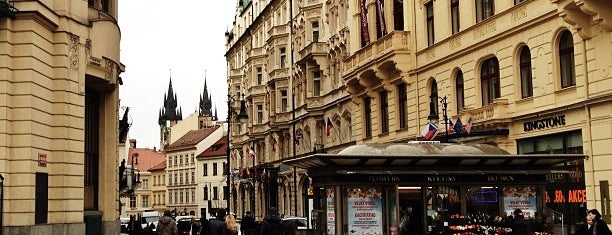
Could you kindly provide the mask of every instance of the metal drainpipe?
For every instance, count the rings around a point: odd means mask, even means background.
[[[1,173],[0,176],[0,235],[4,234],[3,233],[3,206],[4,206],[3,202],[4,184],[4,178]]]

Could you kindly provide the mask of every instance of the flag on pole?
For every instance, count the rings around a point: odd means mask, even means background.
[[[252,145],[249,149],[249,157],[251,157],[251,158],[255,156],[255,154],[253,146]]]
[[[455,133],[460,133],[463,127],[463,125],[460,118],[458,117],[454,125],[454,129]]]
[[[301,131],[298,130],[297,129],[294,137],[295,138],[295,142],[298,146],[299,144],[299,143],[302,137],[302,135]]]
[[[465,127],[466,132],[469,134],[471,132],[472,124],[473,124],[472,117],[470,117]]]
[[[449,134],[450,133],[454,130],[454,127],[453,123],[451,119],[448,119],[448,129],[446,130]]]
[[[428,123],[424,130],[422,131],[421,136],[426,140],[430,140],[434,139],[436,135],[437,135],[439,130],[437,126],[431,123]]]
[[[331,130],[333,129],[333,125],[329,117],[327,118],[326,129],[326,134],[328,138],[331,134]]]

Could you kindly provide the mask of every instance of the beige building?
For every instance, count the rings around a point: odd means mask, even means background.
[[[159,178],[155,177],[158,175],[153,173],[165,160],[165,155],[161,152],[154,149],[142,148],[129,148],[128,168],[134,168],[140,182],[128,198],[129,201],[124,205],[126,213],[121,215],[123,217],[128,217],[132,215],[136,216],[146,211],[154,210],[155,200],[155,196],[159,196],[158,188]]]
[[[226,181],[229,172],[226,167],[227,136],[223,136],[217,140],[214,144],[210,145],[207,149],[196,156],[196,181],[197,185],[196,190],[196,201],[199,209],[196,213],[197,217],[213,218],[219,208],[226,208],[227,204],[227,199],[224,193],[226,191],[227,185]],[[209,139],[208,142],[215,139]]]
[[[436,123],[441,130],[435,140],[465,143],[486,143],[495,145],[511,153],[584,153],[590,157],[584,161],[584,170],[574,176],[577,185],[586,184],[587,208],[598,208],[610,221],[609,182],[612,172],[612,163],[606,159],[612,155],[612,122],[610,118],[612,103],[611,48],[610,16],[605,9],[612,9],[612,4],[603,1],[541,0],[483,0],[471,1],[443,0],[403,1],[381,0],[345,1],[341,0],[321,1],[261,1],[239,0],[233,29],[226,33],[229,94],[238,97],[245,95],[250,120],[245,124],[231,123],[231,146],[247,153],[250,146],[254,146],[256,157],[255,167],[273,166],[281,172],[272,184],[279,183],[276,191],[261,190],[275,186],[259,180],[245,179],[232,182],[239,202],[251,189],[263,198],[270,198],[287,215],[308,215],[308,176],[298,168],[296,173],[281,164],[283,159],[321,152],[333,153],[355,143],[375,144],[422,140],[421,132],[428,123]],[[269,200],[249,200],[257,205],[231,207],[236,213],[255,208],[257,215],[270,204]],[[465,127],[446,133],[444,111],[454,124],[459,118]],[[239,161],[234,155],[230,167],[252,163]],[[237,111],[239,102],[232,105]]]
[[[119,234],[118,156],[119,86],[122,82],[118,76],[125,68],[120,62],[120,31],[117,21],[118,0],[102,1],[98,0],[82,1],[58,0],[54,1],[1,1],[0,7],[0,171],[3,177],[2,234]]]
[[[152,206],[153,210],[158,211],[161,215],[167,209],[166,206],[167,201],[166,194],[167,189],[166,184],[166,176],[165,172],[166,164],[165,158],[160,164],[149,169],[150,174],[151,172],[152,184],[151,190],[152,192]]]

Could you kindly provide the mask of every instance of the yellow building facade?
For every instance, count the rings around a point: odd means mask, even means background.
[[[584,153],[590,157],[584,161],[584,172],[576,174],[575,179],[586,184],[587,207],[599,209],[610,220],[609,183],[612,166],[608,159],[612,153],[612,122],[609,115],[612,109],[611,50],[610,15],[602,9],[612,9],[611,4],[600,1],[545,0],[459,1],[455,0],[405,1],[378,0],[312,1],[239,1],[234,28],[226,34],[229,94],[238,97],[244,96],[248,105],[249,123],[232,125],[232,145],[245,155],[253,145],[256,155],[255,164],[233,158],[232,163],[260,166],[277,166],[279,171],[277,197],[279,211],[288,215],[308,215],[308,177],[304,171],[283,167],[282,160],[318,152],[333,153],[356,143],[375,144],[421,140],[423,128],[429,123],[436,123],[441,130],[435,140],[463,143],[486,143],[495,145],[511,153]],[[266,198],[268,183],[251,177],[234,183],[237,198],[254,187],[258,198]],[[463,127],[446,133],[444,112],[453,124],[460,118]],[[245,209],[265,210],[269,200],[251,200],[263,203]]]
[[[118,1],[102,1],[98,0],[82,1],[57,0],[53,1],[2,1],[0,19],[0,171],[3,177],[2,198],[2,233],[7,234],[119,234],[118,151],[119,74],[125,69],[121,63],[119,50],[120,32],[117,20]]]

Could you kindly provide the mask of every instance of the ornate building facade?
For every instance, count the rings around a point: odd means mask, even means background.
[[[245,205],[231,208],[238,214],[244,210],[255,209],[258,216],[269,205],[276,205],[287,215],[308,215],[308,177],[305,172],[284,167],[281,162],[285,159],[320,152],[334,153],[346,146],[356,143],[376,144],[420,140],[423,127],[430,123],[436,123],[441,130],[436,140],[464,143],[486,143],[496,145],[511,153],[584,153],[589,156],[582,171],[573,179],[586,185],[587,207],[600,209],[605,216],[610,216],[609,185],[612,164],[606,160],[612,152],[612,122],[609,115],[612,106],[611,49],[610,15],[602,10],[612,8],[612,4],[601,1],[543,0],[462,1],[446,0],[399,1],[395,0],[281,0],[261,1],[239,0],[233,29],[226,33],[226,57],[228,65],[228,93],[245,99],[248,107],[249,121],[244,125],[232,120],[231,146],[245,155],[251,147],[255,150],[255,160],[240,160],[232,150],[231,167],[273,168],[280,171],[272,186],[259,178],[249,177],[233,181],[232,192],[236,205]],[[462,128],[445,132],[447,125],[462,120]]]
[[[110,0],[66,1],[1,1],[0,9],[0,93],[0,171],[2,182],[0,215],[2,234],[119,234],[118,156],[119,134],[119,86],[122,82],[119,75],[125,68],[120,62],[120,31],[117,19],[118,0]]]

